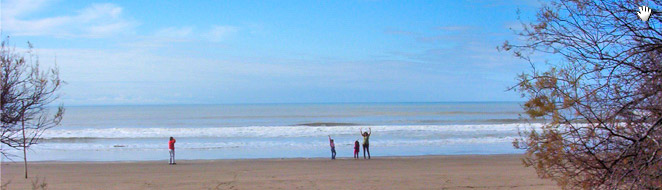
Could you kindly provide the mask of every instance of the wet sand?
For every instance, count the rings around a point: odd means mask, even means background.
[[[2,184],[9,182],[8,189],[31,189],[35,177],[45,180],[48,189],[54,190],[61,189],[363,189],[536,189],[559,189],[552,181],[539,179],[536,175],[534,169],[524,167],[519,159],[522,155],[463,155],[459,156],[382,157],[375,157],[371,160],[354,160],[350,158],[340,158],[336,160],[320,159],[255,159],[233,160],[179,160],[177,165],[168,165],[166,161],[112,162],[35,162],[29,164],[30,180],[23,179],[23,165],[19,162],[14,163],[6,162],[2,163]]]

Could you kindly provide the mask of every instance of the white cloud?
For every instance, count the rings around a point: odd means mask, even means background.
[[[123,43],[121,44],[130,47],[159,48],[171,46],[173,42],[221,42],[229,39],[239,31],[239,27],[233,26],[223,26],[213,25],[209,30],[198,30],[194,27],[190,26],[174,27],[167,27],[159,29],[147,36],[138,36],[137,39],[127,43]]]
[[[5,17],[13,17],[23,15],[42,9],[47,5],[49,1],[47,0],[3,0],[2,3],[2,16]]]
[[[155,35],[157,37],[176,38],[186,38],[190,36],[193,30],[193,28],[191,27],[169,27],[167,28],[161,29],[156,32]]]
[[[69,15],[55,16],[43,18],[26,19],[25,17],[28,13],[49,7],[47,1],[35,0],[29,1],[8,1],[4,3],[2,9],[3,13],[2,17],[3,31],[10,35],[21,36],[44,36],[67,37],[89,37],[93,38],[100,37],[105,37],[122,33],[130,32],[134,27],[138,25],[137,22],[124,18],[122,14],[123,8],[111,3],[98,4],[94,4],[79,11],[74,15]]]
[[[216,42],[220,42],[225,40],[239,31],[239,28],[234,26],[220,26],[216,25],[212,27],[212,28],[206,35],[207,39],[211,41]]]
[[[463,31],[475,29],[475,27],[466,25],[452,25],[450,26],[444,26],[436,27],[437,30],[450,31]]]

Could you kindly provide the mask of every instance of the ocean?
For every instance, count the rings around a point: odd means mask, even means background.
[[[513,148],[512,141],[518,137],[518,129],[541,126],[526,120],[519,102],[470,102],[466,103],[343,103],[321,104],[242,104],[220,105],[152,105],[130,106],[68,106],[61,125],[45,131],[39,144],[32,146],[28,153],[28,161],[113,161],[168,160],[168,137],[177,138],[176,155],[177,160],[203,159],[286,158],[309,158],[330,157],[328,135],[334,138],[338,157],[352,157],[354,141],[362,141],[359,130],[371,130],[370,152],[373,157],[388,156],[447,155],[470,154],[507,154],[520,153],[524,151]],[[10,154],[23,155],[19,150],[8,150]]]

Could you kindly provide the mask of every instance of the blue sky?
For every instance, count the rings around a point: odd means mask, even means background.
[[[25,41],[33,42],[43,65],[52,65],[56,60],[61,72],[61,76],[68,84],[63,87],[60,101],[67,105],[164,104],[247,103],[402,102],[473,101],[520,101],[518,93],[505,91],[507,87],[514,84],[516,74],[528,70],[528,65],[506,53],[498,52],[495,47],[515,37],[509,28],[518,27],[516,12],[519,8],[525,19],[532,17],[538,5],[537,1],[470,0],[466,1],[167,1],[54,1],[36,0],[14,1],[2,0],[2,36],[9,36],[17,48],[26,48]]]

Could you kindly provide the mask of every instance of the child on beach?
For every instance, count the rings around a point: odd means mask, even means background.
[[[336,156],[335,146],[334,141],[330,136],[329,134],[330,147],[331,147],[332,156],[332,160],[334,160]]]
[[[176,140],[172,137],[170,137],[169,144],[170,161],[169,162],[170,165],[174,165],[176,164],[175,161],[175,145],[174,147]]]
[[[359,142],[357,139],[354,144],[354,157],[355,159],[359,159],[359,155],[360,147]]]

